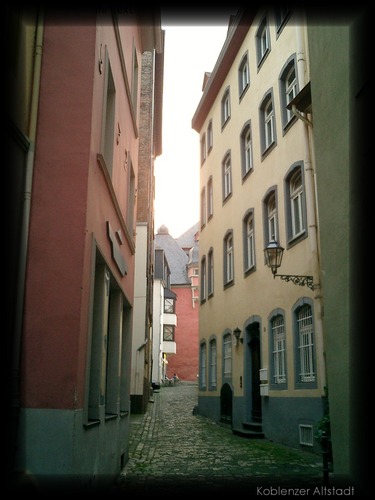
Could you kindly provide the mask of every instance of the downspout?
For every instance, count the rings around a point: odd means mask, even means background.
[[[318,364],[317,370],[324,390],[326,383],[325,353],[323,334],[323,300],[320,281],[321,275],[320,260],[318,221],[318,210],[316,190],[316,181],[314,167],[314,155],[312,125],[312,121],[302,114],[293,106],[292,111],[304,124],[304,132],[303,136],[304,146],[304,159],[305,181],[306,196],[307,222],[309,229],[309,239],[311,252],[313,257],[312,261],[314,282],[315,286],[315,304],[317,308],[315,325],[316,337],[315,335],[317,351],[323,355],[323,362]],[[307,84],[306,71],[306,49],[303,36],[305,32],[304,27],[306,23],[304,19],[303,22],[298,23],[296,27],[297,49],[297,69],[299,88],[301,89]]]
[[[37,122],[39,99],[42,52],[44,25],[44,18],[41,9],[37,14],[37,18],[35,34],[34,57],[32,88],[28,136],[29,144],[26,160],[25,183],[23,197],[23,208],[20,239],[20,254],[18,266],[17,287],[17,292],[15,308],[15,325],[12,367],[15,378],[15,389],[17,392],[16,402],[17,409],[19,405],[18,395],[19,391],[19,378],[23,315],[24,303],[25,281],[28,246],[30,218],[30,213],[32,190],[35,146]]]

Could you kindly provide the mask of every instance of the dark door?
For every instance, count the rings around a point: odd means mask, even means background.
[[[220,396],[220,421],[227,424],[232,424],[232,390],[229,384],[226,383],[222,386]]]
[[[250,340],[251,360],[251,385],[252,395],[252,420],[256,422],[261,422],[262,418],[261,398],[260,393],[260,377],[259,373],[260,367],[260,345],[259,336],[255,336]]]

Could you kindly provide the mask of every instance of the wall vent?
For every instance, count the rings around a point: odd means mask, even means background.
[[[309,446],[313,446],[313,429],[312,425],[304,425],[300,424],[299,427],[299,437],[300,441],[299,441],[301,445]]]

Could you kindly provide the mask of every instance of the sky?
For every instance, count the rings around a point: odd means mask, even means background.
[[[213,21],[205,23],[203,19],[167,19],[162,17],[162,27],[165,31],[164,64],[164,77],[162,139],[162,153],[155,161],[155,232],[162,224],[167,227],[171,236],[177,238],[199,221],[199,175],[200,171],[199,146],[199,134],[191,128],[192,119],[201,98],[204,73],[212,71],[225,41],[230,13],[226,13]]]

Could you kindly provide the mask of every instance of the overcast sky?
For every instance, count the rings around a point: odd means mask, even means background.
[[[155,232],[163,224],[167,226],[171,235],[176,239],[199,220],[199,173],[200,169],[199,152],[199,135],[191,127],[191,122],[201,97],[204,73],[212,71],[225,41],[230,12],[217,14],[215,18],[195,15],[174,17],[173,13],[168,12],[162,19],[162,27],[165,31],[163,121],[163,154],[155,160]]]

